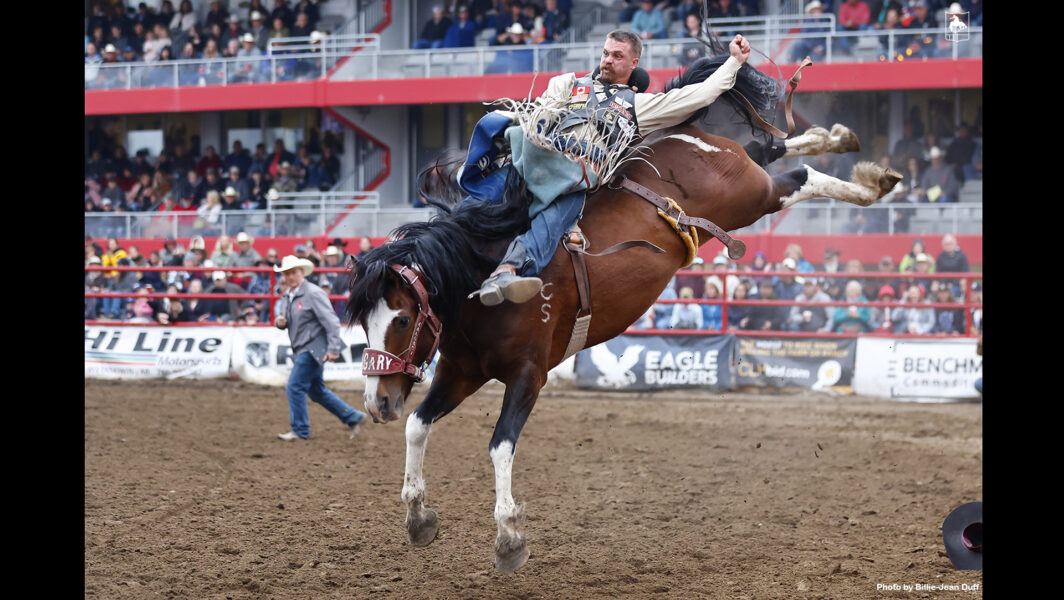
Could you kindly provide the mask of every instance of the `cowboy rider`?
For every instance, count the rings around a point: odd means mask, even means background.
[[[497,110],[484,117],[478,126],[495,124],[488,132],[488,141],[504,130],[511,149],[512,167],[521,175],[534,197],[529,212],[532,219],[530,229],[513,240],[500,264],[477,292],[483,305],[494,306],[505,300],[520,304],[533,298],[543,286],[537,275],[548,264],[562,236],[573,228],[581,216],[586,192],[608,178],[619,157],[631,142],[653,131],[676,125],[711,103],[735,85],[737,72],[750,55],[750,42],[738,34],[729,43],[730,57],[706,80],[656,94],[637,92],[633,75],[639,63],[643,43],[636,34],[617,29],[606,36],[598,73],[581,77],[568,73],[553,77],[543,95],[535,100],[528,114]],[[476,184],[489,177],[490,157],[473,153],[479,134],[475,131],[466,163],[458,173],[459,184],[475,199],[487,199],[489,194],[477,191]],[[554,110],[554,125],[542,126],[544,116]],[[547,133],[537,138],[542,129]]]

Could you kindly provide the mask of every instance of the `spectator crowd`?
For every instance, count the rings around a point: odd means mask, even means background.
[[[319,9],[313,0],[301,0],[293,5],[287,0],[275,0],[269,11],[260,0],[251,0],[243,14],[230,13],[223,2],[212,0],[203,20],[198,17],[191,0],[181,0],[176,11],[172,0],[162,0],[156,9],[141,1],[135,10],[120,0],[113,3],[98,1],[93,4],[87,20],[85,39],[86,86],[91,89],[104,89],[182,85],[207,85],[278,80],[285,81],[314,79],[322,75],[322,60],[312,56],[327,33],[316,29],[319,19]],[[275,61],[265,60],[270,40],[290,37],[309,37],[309,44],[289,50],[275,50],[272,54],[283,58]],[[147,68],[132,70],[97,67],[122,63],[147,63]],[[180,65],[176,71],[165,63],[174,60],[195,60],[201,62]],[[242,59],[227,64],[226,59]]]
[[[873,268],[881,277],[864,277],[865,267],[855,258],[844,262],[839,250],[826,248],[822,263],[811,264],[798,244],[788,244],[779,263],[770,263],[763,251],[756,252],[751,262],[735,263],[724,252],[714,257],[709,270],[701,257],[673,278],[657,299],[678,301],[654,304],[632,327],[636,329],[673,329],[719,331],[781,331],[814,333],[982,334],[982,307],[972,308],[971,328],[966,326],[964,285],[969,285],[968,301],[982,303],[982,277],[946,278],[941,274],[972,273],[969,260],[951,233],[941,237],[942,252],[936,257],[929,254],[921,238],[915,239],[909,251],[897,261],[886,255]],[[222,267],[279,267],[282,258],[274,247],[260,254],[252,236],[242,231],[232,237],[220,234],[210,251],[202,235],[191,236],[187,248],[172,237],[166,237],[163,248],[144,255],[135,245],[124,249],[116,238],[108,238],[103,247],[89,234],[85,243],[85,265],[104,267],[184,267],[165,271],[86,271],[85,291],[128,294],[105,298],[85,298],[85,320],[110,319],[167,324],[181,322],[211,322],[270,323],[276,315],[270,313],[268,300],[168,298],[150,299],[142,296],[152,293],[233,294],[270,294],[271,272],[225,271]],[[348,255],[346,241],[335,237],[321,253],[311,238],[293,248],[293,255],[310,260],[317,267],[344,268],[349,258],[360,256],[373,248],[369,238],[360,238],[358,252]],[[311,280],[331,295],[347,294],[346,273],[315,273]],[[763,300],[791,300],[794,305],[758,304]],[[344,299],[332,301],[339,317],[343,317]],[[816,306],[823,302],[846,302],[844,306]],[[277,282],[272,292],[283,295],[283,285]],[[839,274],[835,276],[813,276],[805,273]],[[751,304],[736,305],[729,301],[747,301]],[[888,305],[868,307],[869,301]]]
[[[223,156],[208,144],[199,158],[186,153],[182,144],[175,144],[171,150],[163,150],[154,162],[149,161],[147,151],[138,151],[131,161],[122,145],[116,145],[106,158],[99,147],[92,150],[85,166],[85,212],[110,214],[86,219],[86,229],[99,237],[125,237],[126,225],[122,213],[155,211],[168,213],[183,212],[188,215],[160,215],[147,224],[144,234],[148,237],[157,237],[174,232],[174,219],[178,236],[234,234],[251,225],[257,226],[256,235],[285,234],[284,225],[271,224],[264,220],[254,221],[241,212],[265,209],[280,199],[282,193],[330,189],[339,180],[340,164],[331,142],[320,143],[314,137],[309,143],[299,143],[295,153],[288,151],[283,140],[276,139],[270,152],[264,143],[257,144],[253,155],[238,140],[234,140],[231,152]],[[221,212],[226,212],[224,232]]]
[[[656,329],[785,331],[816,333],[840,333],[879,332],[899,334],[961,334],[974,335],[982,333],[982,308],[971,309],[973,317],[971,330],[966,330],[964,307],[920,306],[934,303],[957,304],[965,302],[963,285],[970,285],[970,302],[982,302],[981,275],[970,279],[934,277],[946,273],[970,273],[971,268],[967,257],[951,233],[941,238],[942,252],[936,257],[929,255],[922,240],[915,239],[910,251],[896,261],[889,255],[883,256],[873,270],[884,277],[862,277],[866,267],[856,258],[843,263],[839,249],[827,248],[821,263],[814,265],[805,258],[798,243],[788,245],[779,263],[769,263],[764,252],[758,251],[749,263],[735,263],[723,252],[714,258],[708,273],[704,260],[700,257],[684,270],[694,272],[675,275],[657,300],[676,300],[680,302],[657,303],[632,326],[636,329]],[[751,301],[749,305],[728,304],[725,324],[721,304],[699,303],[695,300],[725,300]],[[752,304],[764,300],[791,300],[795,305]],[[847,302],[847,306],[818,306],[806,303]],[[868,302],[882,302],[898,306],[876,307],[862,306]],[[838,277],[802,275],[802,273],[839,273]],[[723,273],[737,270],[741,275]]]
[[[245,324],[272,323],[277,315],[271,313],[269,299],[181,298],[176,294],[271,294],[272,268],[280,266],[282,258],[276,248],[266,248],[264,255],[255,249],[255,239],[243,231],[234,236],[220,235],[209,251],[204,237],[198,235],[190,237],[187,248],[172,237],[167,237],[161,249],[152,251],[146,257],[135,245],[124,249],[116,238],[108,238],[103,246],[90,235],[85,238],[85,265],[104,267],[182,267],[163,271],[85,271],[85,293],[115,293],[124,295],[103,298],[85,297],[85,319],[167,324],[193,322],[240,323]],[[311,238],[294,247],[293,255],[311,261],[316,267],[345,268],[348,260],[347,241],[335,237],[321,253]],[[346,272],[315,272],[309,279],[331,296],[347,296]],[[358,256],[372,249],[370,238],[360,238]],[[280,277],[274,277],[273,294],[282,295],[286,291]],[[337,298],[331,300],[338,316],[342,319],[345,300]],[[270,271],[223,270],[229,267],[268,267]],[[152,293],[174,294],[165,298],[147,298]],[[216,270],[190,270],[199,268]]]

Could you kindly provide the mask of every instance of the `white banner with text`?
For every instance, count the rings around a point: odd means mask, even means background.
[[[973,339],[924,339],[858,338],[853,389],[858,394],[908,401],[937,402],[980,397],[974,385],[975,380],[982,377],[982,357],[976,354],[977,341]]]

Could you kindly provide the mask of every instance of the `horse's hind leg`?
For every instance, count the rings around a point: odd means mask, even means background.
[[[401,497],[407,507],[406,524],[409,542],[415,546],[426,546],[434,540],[438,529],[437,513],[424,505],[426,488],[423,473],[423,462],[429,434],[433,423],[451,411],[483,384],[485,380],[472,380],[451,374],[458,372],[441,356],[431,387],[424,400],[408,417],[405,430],[406,440],[406,461],[403,487]]]
[[[840,153],[855,152],[860,150],[860,144],[855,132],[840,124],[835,124],[829,131],[821,127],[814,126],[808,129],[801,135],[790,138],[784,141],[786,151],[783,157],[788,158],[797,156],[816,155],[827,153]]]
[[[851,175],[851,181],[847,182],[819,172],[807,165],[780,175],[773,178],[773,196],[777,198],[780,204],[777,210],[785,209],[804,200],[826,197],[862,206],[869,206],[892,190],[903,177],[893,169],[885,169],[870,162],[863,161],[854,166]]]
[[[525,535],[520,529],[524,524],[526,517],[524,504],[516,505],[512,497],[511,486],[512,467],[517,439],[532,409],[544,380],[532,372],[525,375],[507,383],[502,410],[489,445],[489,453],[495,469],[496,499],[494,514],[498,530],[495,546],[495,568],[502,572],[512,572],[522,567],[530,556]]]
[[[781,141],[772,139],[763,144],[755,140],[747,144],[744,149],[750,158],[762,167],[766,167],[777,159],[799,156],[818,155],[826,153],[843,153],[860,151],[860,144],[858,138],[850,129],[840,124],[835,124],[830,131],[823,128],[814,126],[801,135]]]

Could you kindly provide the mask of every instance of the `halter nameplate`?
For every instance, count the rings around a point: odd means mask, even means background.
[[[377,376],[401,373],[408,375],[418,382],[423,381],[425,370],[434,357],[439,347],[442,325],[429,304],[428,293],[421,281],[421,277],[413,272],[409,267],[393,264],[388,266],[398,273],[413,289],[417,297],[419,311],[408,348],[398,355],[382,350],[367,348],[363,351],[362,370],[364,376]],[[434,338],[432,348],[426,359],[420,366],[412,362],[422,328],[426,323]]]

